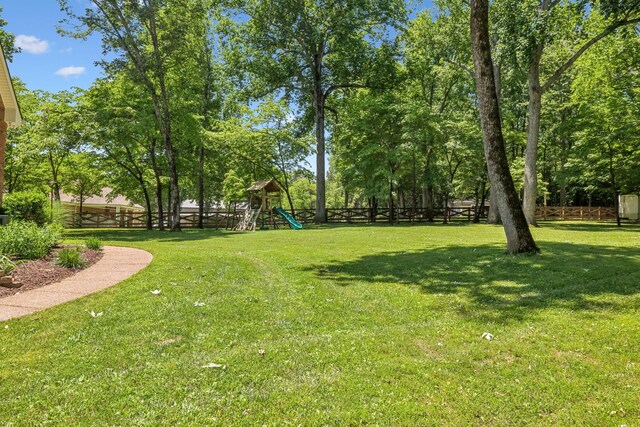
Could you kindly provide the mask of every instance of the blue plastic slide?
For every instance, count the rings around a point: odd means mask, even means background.
[[[275,211],[283,217],[294,229],[299,230],[303,228],[303,226],[298,222],[288,213],[284,210],[282,208],[278,207],[279,208],[275,208]]]

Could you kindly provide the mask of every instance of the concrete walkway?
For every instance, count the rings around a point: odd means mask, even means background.
[[[122,247],[104,246],[104,256],[93,265],[59,282],[0,299],[0,322],[33,313],[51,307],[100,291],[121,282],[149,265],[153,257],[150,253],[139,249]]]

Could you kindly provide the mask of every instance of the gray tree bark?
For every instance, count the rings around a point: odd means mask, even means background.
[[[157,163],[157,159],[156,146],[157,144],[155,139],[153,139],[150,146],[149,151],[150,157],[156,185],[156,200],[158,212],[158,227],[160,231],[164,231],[165,227],[165,219],[163,201],[163,187],[161,177],[162,177],[162,173],[158,164]]]
[[[490,195],[490,203],[489,210],[487,216],[487,224],[502,224],[498,208],[496,193],[492,187]]]
[[[314,223],[326,223],[326,193],[325,170],[325,93],[322,84],[323,48],[322,44],[314,56],[314,98],[316,142],[316,197]]]
[[[166,87],[164,69],[160,52],[158,35],[156,25],[155,7],[150,7],[149,32],[152,40],[153,48],[154,63],[158,80],[160,92],[159,96],[155,91],[151,94],[154,101],[154,112],[160,126],[160,131],[165,147],[170,181],[169,183],[170,193],[169,197],[171,205],[170,214],[171,223],[170,228],[172,232],[181,232],[180,215],[181,206],[180,199],[178,170],[177,167],[177,154],[173,144],[172,125],[171,126],[172,119],[169,106],[169,99]]]
[[[315,114],[316,124],[316,196],[314,223],[322,223],[326,222],[326,194],[325,171],[325,128],[324,103],[323,94],[320,93],[316,101],[316,110]]]
[[[497,203],[502,220],[507,242],[507,251],[512,254],[519,253],[537,253],[539,250],[531,234],[510,174],[502,131],[498,100],[496,90],[493,65],[489,35],[488,12],[489,5],[487,0],[471,0],[471,41],[478,101],[483,135],[483,140],[490,183],[493,191],[496,195]]]
[[[528,115],[528,126],[527,141],[525,153],[523,210],[528,223],[532,225],[537,226],[535,215],[537,192],[537,154],[540,128],[540,124],[542,104],[542,89],[540,81],[540,63],[544,47],[542,44],[537,46],[528,74],[528,92],[529,96]]]

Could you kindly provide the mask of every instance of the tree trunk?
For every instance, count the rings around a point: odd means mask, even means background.
[[[376,198],[377,197],[373,196],[369,198],[369,200],[370,222],[375,223],[377,218],[377,207],[378,203]]]
[[[180,199],[178,175],[176,157],[172,142],[170,126],[165,135],[164,135],[167,159],[169,168],[170,188],[171,216],[171,232],[177,232],[181,231],[180,218]]]
[[[167,217],[169,221],[171,221],[172,209],[172,205],[171,198],[172,194],[171,189],[169,186],[167,189]],[[171,224],[169,224],[170,226],[171,228]]]
[[[166,152],[170,182],[171,222],[171,232],[177,232],[181,231],[180,218],[180,203],[179,180],[177,168],[177,154],[174,148],[173,143],[171,121],[171,114],[169,106],[169,99],[165,82],[165,72],[159,47],[159,42],[156,24],[156,12],[155,7],[150,7],[149,25],[148,29],[152,41],[155,72],[160,90],[160,96],[154,91],[152,91],[152,96],[154,107],[154,113],[159,125],[159,129],[162,137]]]
[[[317,148],[316,161],[316,193],[315,212],[314,223],[326,223],[326,201],[325,197],[326,192],[325,173],[325,134],[324,127],[325,123],[324,112],[324,100],[322,100],[316,101],[316,112],[315,116],[316,126],[316,144]]]
[[[432,223],[434,219],[434,206],[433,187],[428,183],[423,190],[423,208],[425,209],[427,220]]]
[[[487,191],[486,186],[486,180],[482,180],[481,191],[481,199],[480,204],[477,208],[475,214],[475,216],[473,222],[475,223],[479,223],[484,213],[485,204]]]
[[[487,216],[487,224],[492,224],[496,225],[502,223],[497,205],[497,200],[495,196],[496,192],[492,190],[490,194],[490,203],[489,210]],[[498,100],[499,104],[501,100],[502,90],[502,77],[501,68],[499,64],[494,64],[494,75],[496,91],[496,96]],[[482,209],[484,209],[484,205],[483,203]],[[494,46],[497,42],[497,39],[494,44]]]
[[[561,138],[561,156],[560,161],[559,188],[559,201],[560,206],[567,206],[566,175],[566,166],[568,154],[569,146],[568,142],[565,138]]]
[[[411,222],[414,222],[417,209],[418,199],[418,186],[417,169],[416,154],[413,150],[412,157],[412,183],[411,206]]]
[[[614,158],[614,153],[612,141],[608,141],[609,167],[610,181],[613,199],[614,199],[614,204],[616,223],[618,227],[621,227],[621,220],[619,212],[619,199],[616,180],[616,176],[613,162]]]
[[[389,180],[388,195],[388,205],[389,211],[388,220],[390,224],[393,224],[395,217],[395,206],[393,194],[393,180],[391,179]]]
[[[507,251],[512,254],[519,253],[535,253],[539,252],[528,226],[510,174],[502,131],[499,107],[494,79],[489,36],[488,11],[488,0],[471,0],[471,40],[475,75],[485,154],[491,186],[496,195],[498,207],[502,219],[507,242]]]
[[[447,224],[449,221],[449,193],[447,190],[444,194],[444,209],[443,220],[443,224]]]
[[[213,46],[209,43],[205,34],[205,43],[202,52],[202,61],[206,63],[206,71],[204,77],[204,81],[203,94],[204,98],[203,103],[203,115],[205,127],[209,122],[209,118],[212,107],[211,94],[212,96],[213,73],[213,69],[210,55],[214,50]],[[200,140],[201,145],[199,154],[198,197],[199,212],[198,219],[198,228],[204,229],[204,204],[205,180],[204,176],[205,156],[205,140],[201,135]]]
[[[489,210],[487,216],[487,224],[492,224],[496,225],[499,224],[503,224],[501,219],[500,214],[498,207],[498,202],[496,197],[496,193],[492,188],[490,191],[490,203]]]
[[[424,177],[427,183],[423,188],[423,199],[422,203],[425,210],[427,219],[429,222],[433,222],[434,218],[434,206],[433,187],[429,179],[429,174],[432,156],[433,151],[431,147],[432,139],[427,144],[425,152],[425,158]]]
[[[200,229],[204,229],[204,175],[205,153],[205,149],[203,144],[200,148],[199,157],[198,183],[198,222],[197,227]]]
[[[163,187],[161,179],[161,172],[157,163],[156,152],[156,143],[155,139],[153,139],[149,151],[156,184],[156,199],[158,211],[158,227],[160,231],[164,231],[165,227],[164,221],[165,219],[164,215],[163,196]]]
[[[525,154],[524,177],[524,188],[523,207],[526,219],[529,224],[536,226],[535,212],[537,195],[537,153],[540,129],[542,88],[540,82],[540,63],[543,50],[543,45],[538,45],[535,52],[529,69],[528,78],[528,92],[529,96],[528,115],[528,129],[526,149]]]
[[[296,218],[296,213],[294,204],[289,190],[288,186],[284,189],[291,211],[291,215],[295,218]]]
[[[316,141],[316,197],[314,223],[326,223],[326,194],[325,171],[325,95],[322,86],[322,74],[323,58],[321,49],[314,57],[314,98]]]
[[[565,172],[561,170],[561,177],[560,175],[559,182],[559,205],[562,206],[567,206],[566,189],[566,183],[565,179],[562,175]],[[565,169],[563,168],[561,167],[561,169]]]
[[[60,184],[58,178],[58,168],[55,164],[52,153],[48,153],[48,157],[51,168],[53,184],[52,182],[52,186],[55,201],[60,201],[61,199]]]
[[[148,230],[152,230],[153,228],[152,213],[152,205],[150,196],[148,190],[143,184],[142,188],[143,194],[145,200],[146,212],[147,213],[146,218],[146,229]]]
[[[479,185],[477,184],[474,190],[474,214],[473,221],[474,223],[479,222],[478,214],[479,210]]]

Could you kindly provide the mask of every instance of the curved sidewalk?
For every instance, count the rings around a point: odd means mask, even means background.
[[[149,265],[153,257],[150,253],[143,250],[124,247],[105,246],[103,257],[93,265],[59,282],[0,299],[0,322],[33,313],[51,307],[94,293],[112,286],[128,278]]]

